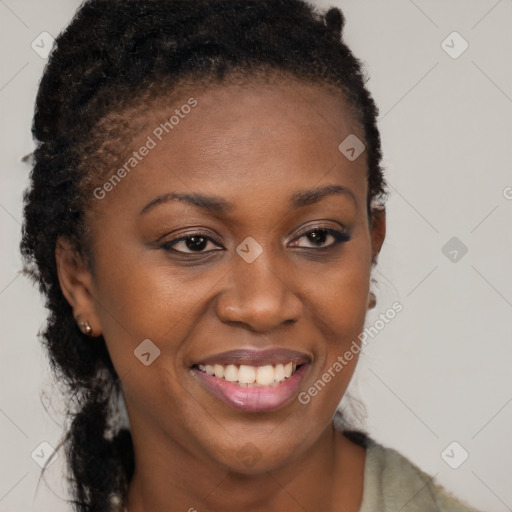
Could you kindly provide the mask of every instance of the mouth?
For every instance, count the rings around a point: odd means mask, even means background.
[[[284,365],[282,364],[258,366],[242,365],[238,366],[232,365],[222,365],[218,364],[212,365],[198,365],[198,369],[211,376],[223,379],[236,385],[246,387],[273,387],[278,385],[285,380],[291,377],[297,371],[297,364],[290,362]]]
[[[292,399],[297,394],[300,384],[311,362],[309,356],[300,353],[282,349],[276,349],[268,351],[240,350],[228,352],[207,358],[191,367],[192,372],[209,392],[224,402],[238,409],[246,411],[261,412],[273,410],[282,407]]]

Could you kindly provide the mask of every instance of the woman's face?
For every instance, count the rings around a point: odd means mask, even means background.
[[[364,138],[340,95],[320,86],[284,82],[276,85],[228,86],[198,90],[182,90],[182,97],[160,110],[147,113],[145,127],[129,147],[138,154],[113,186],[97,191],[90,212],[94,265],[88,286],[89,299],[75,299],[74,309],[87,317],[95,332],[104,335],[113,363],[121,379],[137,457],[149,457],[155,462],[179,451],[206,467],[213,464],[235,471],[250,473],[275,469],[309,451],[327,428],[353,374],[357,359],[356,340],[362,330],[367,307],[372,259],[381,246],[384,230],[384,216],[378,217],[373,229],[369,227],[365,152],[351,162],[337,147],[351,134]],[[257,379],[259,384],[240,386],[237,382]],[[352,350],[352,360],[343,356]]]

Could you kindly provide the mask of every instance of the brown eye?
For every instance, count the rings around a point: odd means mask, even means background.
[[[308,231],[295,239],[292,245],[296,247],[307,248],[328,248],[350,240],[350,236],[346,232],[328,228],[315,228]],[[299,242],[302,240],[305,242],[305,245]]]
[[[185,236],[164,243],[161,247],[166,250],[179,252],[182,253],[193,253],[212,252],[221,248],[212,238],[204,234],[194,234]]]
[[[328,237],[328,236],[332,236],[324,230],[316,230],[310,232],[306,235],[307,239],[313,244],[317,246],[321,246],[324,245]]]
[[[185,240],[185,246],[192,251],[202,251],[207,245],[208,241],[205,237],[199,236],[193,236],[186,239]]]

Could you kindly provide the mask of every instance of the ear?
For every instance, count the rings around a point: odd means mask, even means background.
[[[386,232],[386,212],[384,208],[376,208],[372,210],[372,215],[370,227],[371,229],[372,251],[372,263],[374,266],[377,262],[378,256],[382,247],[385,238]]]
[[[74,317],[77,322],[87,321],[92,329],[92,336],[99,336],[101,333],[101,328],[96,310],[96,304],[94,298],[94,289],[92,275],[85,260],[77,251],[67,239],[61,237],[57,241],[55,252],[56,263],[59,282],[64,296],[72,308]]]

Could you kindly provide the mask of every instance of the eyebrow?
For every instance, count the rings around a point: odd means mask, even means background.
[[[235,204],[217,196],[207,196],[196,193],[168,193],[157,197],[144,206],[139,215],[142,215],[159,205],[172,201],[177,201],[191,204],[213,213],[224,215],[236,208]],[[351,190],[338,185],[326,185],[326,186],[298,191],[291,196],[290,202],[293,207],[298,208],[313,204],[330,195],[347,195],[357,206],[357,201]]]
[[[355,196],[351,190],[339,185],[327,185],[325,186],[296,192],[291,198],[291,202],[294,207],[303,207],[317,202],[329,195],[345,195],[351,199],[357,207],[357,201]]]

